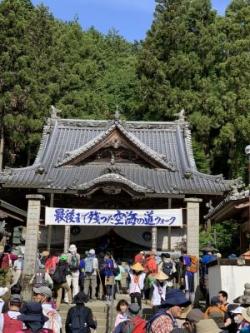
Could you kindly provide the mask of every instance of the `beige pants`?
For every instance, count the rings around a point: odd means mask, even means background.
[[[72,300],[71,289],[68,285],[66,281],[65,283],[64,283],[59,286],[58,287],[57,292],[56,307],[58,310],[61,304],[62,297],[62,293],[63,289],[68,293],[68,297],[69,301],[67,302],[72,303]]]

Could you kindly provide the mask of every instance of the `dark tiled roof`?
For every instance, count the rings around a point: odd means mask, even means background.
[[[195,164],[191,142],[191,135],[186,122],[132,122],[55,119],[51,119],[44,129],[41,144],[34,164],[28,167],[13,169],[5,169],[0,175],[0,183],[4,187],[14,187],[48,189],[62,191],[83,191],[98,184],[117,182],[129,187],[138,192],[161,194],[197,194],[220,195],[230,190],[232,182],[224,180],[221,175],[215,176],[208,175],[198,172]],[[115,128],[119,130],[140,150],[159,164],[159,168],[150,168],[132,163],[116,163],[115,167],[119,169],[120,177],[112,177],[112,169],[109,176],[102,177],[106,170],[111,167],[110,163],[89,162],[78,166],[63,165],[79,154],[83,153],[101,140]]]
[[[215,220],[221,220],[230,214],[230,208],[235,206],[235,204],[239,204],[248,200],[250,195],[250,190],[244,190],[240,192],[239,193],[237,189],[233,189],[235,190],[233,191],[226,196],[217,206],[211,208],[208,213],[204,218],[207,220],[208,219]]]

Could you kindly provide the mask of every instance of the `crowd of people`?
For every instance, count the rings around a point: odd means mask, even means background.
[[[236,299],[234,304],[228,304],[228,295],[224,290],[212,297],[206,309],[198,308],[195,302],[195,275],[199,269],[199,259],[184,252],[178,259],[174,258],[168,253],[162,253],[158,256],[154,251],[146,252],[142,251],[135,255],[130,262],[123,262],[118,259],[114,259],[111,253],[101,253],[97,255],[94,249],[90,249],[82,256],[78,253],[76,245],[71,244],[67,252],[59,255],[52,251],[44,251],[37,256],[36,270],[29,283],[33,293],[32,302],[24,302],[21,296],[22,288],[20,279],[22,275],[24,255],[23,248],[16,252],[7,244],[0,257],[0,333],[19,333],[23,332],[56,333],[62,333],[62,320],[60,312],[62,302],[70,305],[65,324],[65,333],[90,333],[91,329],[95,330],[98,323],[86,303],[99,299],[104,301],[109,305],[120,294],[127,294],[126,298],[119,300],[116,307],[117,313],[112,333],[160,333],[181,332],[214,333],[250,333],[250,296],[246,297],[250,286],[246,283],[246,295]],[[212,260],[212,255],[208,253],[202,259],[200,273],[202,278],[206,280],[206,264]],[[152,305],[152,315],[146,320],[143,314],[143,304]]]

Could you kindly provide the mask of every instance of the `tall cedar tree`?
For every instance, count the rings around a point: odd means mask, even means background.
[[[51,104],[63,110],[61,116],[80,118],[106,118],[113,114],[118,103],[126,116],[131,108],[136,108],[137,94],[135,88],[138,82],[135,71],[136,61],[136,48],[113,31],[106,36],[100,33],[93,28],[84,32],[77,21],[65,23],[55,19],[44,6],[33,7],[29,0],[2,0],[0,4],[0,99],[1,125],[1,133],[4,129],[5,145],[5,166],[30,164],[35,156],[44,122],[49,114]]]
[[[199,169],[203,171],[208,171],[208,161],[214,174],[222,172],[226,177],[234,177],[243,173],[239,166],[244,164],[243,148],[249,138],[250,123],[247,108],[249,104],[249,52],[246,51],[249,45],[249,1],[233,1],[227,12],[226,17],[218,17],[212,9],[210,0],[156,0],[157,4],[153,23],[144,43],[142,51],[139,57],[137,72],[140,79],[140,90],[141,104],[136,116],[139,118],[159,120],[173,120],[175,114],[183,108],[187,111],[188,118],[192,125],[195,151]],[[227,48],[234,48],[233,53]],[[243,29],[246,33],[241,35]]]

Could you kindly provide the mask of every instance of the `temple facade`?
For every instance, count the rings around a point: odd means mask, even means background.
[[[91,244],[97,248],[114,247],[121,257],[136,249],[175,250],[186,245],[188,253],[199,255],[199,228],[201,216],[205,215],[206,203],[212,200],[217,203],[231,191],[234,182],[224,179],[222,175],[215,176],[202,173],[197,170],[191,142],[191,131],[181,112],[179,120],[171,122],[144,122],[122,121],[117,114],[114,119],[105,121],[72,119],[59,119],[54,109],[44,128],[40,146],[35,161],[31,166],[20,168],[6,168],[0,174],[1,198],[8,190],[9,200],[13,199],[13,204],[19,205],[10,193],[19,193],[20,200],[28,199],[28,207],[26,229],[26,252],[24,270],[28,273],[34,262],[34,252],[39,244],[38,238],[39,230],[41,231],[40,243],[67,250],[68,242],[75,242],[82,251]],[[95,226],[44,226],[45,206],[72,209],[146,210],[163,209],[183,209],[183,225],[179,227],[144,226],[138,227],[128,226],[124,227],[99,225]]]

